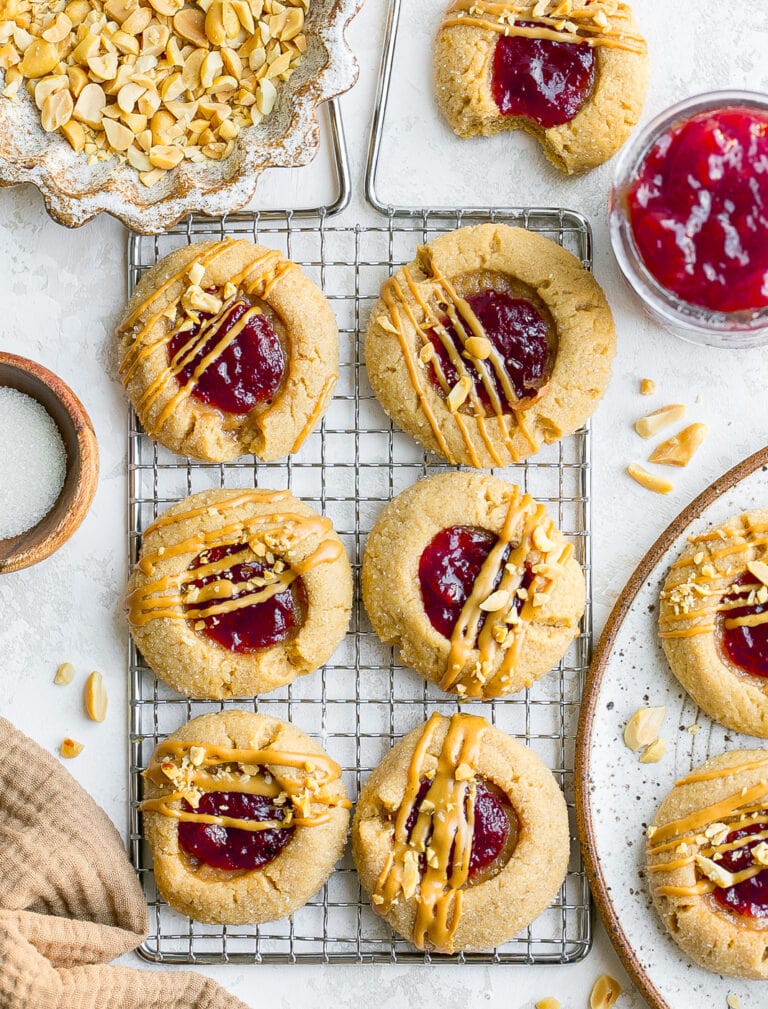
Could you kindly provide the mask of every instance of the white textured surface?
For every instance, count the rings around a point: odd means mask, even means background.
[[[117,223],[103,218],[77,232],[66,232],[47,219],[37,193],[28,188],[0,192],[0,289],[2,348],[40,360],[72,385],[92,415],[101,451],[101,479],[93,506],[81,529],[60,552],[37,568],[0,578],[1,712],[45,746],[54,749],[64,733],[82,739],[87,749],[69,768],[124,829],[126,817],[126,718],[125,631],[119,601],[126,574],[125,406],[120,386],[111,379],[112,327],[125,296],[125,234]],[[766,353],[701,350],[671,337],[643,316],[618,276],[608,244],[605,214],[610,165],[580,179],[565,180],[546,164],[528,139],[519,135],[461,143],[436,121],[430,97],[428,41],[443,5],[441,0],[405,0],[407,47],[396,65],[392,129],[387,131],[382,189],[388,199],[434,204],[520,203],[566,205],[589,215],[596,233],[596,272],[618,317],[619,349],[614,378],[594,423],[595,601],[598,628],[637,561],[675,514],[716,476],[765,442]],[[567,1009],[584,1009],[592,981],[605,969],[625,978],[600,929],[594,950],[584,963],[570,968],[368,967],[288,968],[224,968],[208,971],[251,1005],[287,1009],[426,1006],[528,1009],[544,995],[556,995]],[[695,0],[681,10],[665,0],[635,0],[634,6],[650,43],[654,68],[645,119],[686,95],[716,87],[768,88],[768,14],[761,0],[734,0],[720,7]],[[642,460],[648,449],[632,432],[631,423],[644,410],[671,400],[691,403],[691,418],[709,423],[711,435],[688,471],[674,472],[675,492],[666,498],[653,497],[623,475],[628,460]],[[348,35],[361,64],[361,84],[342,101],[354,166],[355,200],[344,221],[371,220],[362,200],[362,173],[386,0],[370,0]],[[270,204],[307,203],[316,192],[328,196],[322,162],[300,174],[276,172],[262,180]],[[111,696],[110,714],[104,726],[86,722],[78,688],[91,668],[103,671]],[[79,668],[76,686],[53,687],[56,666],[66,658]],[[636,384],[644,375],[656,379],[660,391],[654,399],[639,398]],[[685,1009],[723,1009],[719,994],[689,1000]],[[642,1000],[629,993],[619,1003],[620,1009],[639,1009]],[[754,998],[743,1009],[759,1009]]]

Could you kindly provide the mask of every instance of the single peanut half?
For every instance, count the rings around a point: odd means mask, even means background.
[[[651,379],[645,378],[640,381],[640,393],[644,396],[649,396],[654,394],[656,390],[656,383]]]
[[[662,478],[650,473],[642,467],[635,463],[631,463],[627,468],[627,473],[638,483],[646,489],[661,494],[669,494],[674,488],[672,483]]]
[[[71,683],[75,674],[75,668],[70,662],[63,662],[58,668],[54,678],[54,683],[58,685],[67,685]]]
[[[686,406],[682,404],[669,404],[638,420],[635,424],[635,430],[644,439],[652,437],[668,426],[684,417],[686,413]]]
[[[662,760],[666,752],[667,746],[667,742],[663,737],[659,737],[652,742],[649,746],[647,746],[640,757],[640,763],[655,763]]]
[[[650,745],[657,739],[666,714],[666,709],[663,705],[656,707],[642,707],[635,712],[626,724],[624,732],[624,742],[629,749],[636,752]]]
[[[590,1009],[610,1009],[615,1004],[621,993],[622,989],[618,982],[605,973],[597,979],[590,995]]]
[[[88,716],[94,721],[102,722],[106,719],[108,700],[101,673],[95,671],[90,674],[86,683],[84,695],[85,705]]]
[[[688,465],[696,452],[703,442],[708,432],[708,426],[702,423],[695,423],[685,428],[677,435],[663,442],[657,446],[649,457],[649,462],[684,467]]]

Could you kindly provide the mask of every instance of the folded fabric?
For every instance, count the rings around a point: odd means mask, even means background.
[[[119,835],[106,815],[56,759],[0,717],[0,737],[5,741],[0,766],[0,1009],[247,1009],[241,1001],[231,996],[211,980],[192,973],[158,972],[106,966],[110,960],[137,947],[147,934],[148,914],[140,884],[125,854]]]

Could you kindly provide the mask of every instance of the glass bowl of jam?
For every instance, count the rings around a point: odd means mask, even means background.
[[[688,341],[724,348],[749,348],[768,344],[768,95],[735,90],[696,96],[676,105],[656,118],[621,155],[610,199],[610,227],[613,249],[625,278],[657,321]]]

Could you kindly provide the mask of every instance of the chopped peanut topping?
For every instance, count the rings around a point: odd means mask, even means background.
[[[673,485],[668,481],[648,472],[637,464],[633,463],[627,467],[627,472],[635,481],[648,490],[662,494],[668,494],[674,489]]]
[[[485,612],[497,612],[507,607],[510,601],[510,592],[505,590],[497,590],[487,597],[484,601],[479,604],[479,609]]]
[[[768,586],[768,564],[762,561],[751,561],[747,563],[747,570],[756,577],[763,585]]]
[[[649,461],[656,463],[683,467],[688,465],[697,450],[703,442],[708,432],[707,426],[702,423],[696,423],[685,428],[677,435],[659,444],[650,456]]]
[[[661,408],[638,420],[635,425],[636,432],[644,439],[652,437],[668,426],[684,417],[686,413],[686,407],[682,404],[672,404]]]
[[[279,83],[288,80],[308,47],[303,25],[311,0],[188,0],[57,0],[0,0],[0,68],[6,70],[4,96],[14,101],[23,82],[38,106],[43,130],[62,133],[75,151],[84,152],[90,164],[116,157],[136,169],[143,184],[150,187],[185,160],[195,163],[228,158],[241,130],[260,123],[275,107]]]
[[[465,346],[465,351],[471,356],[479,360],[485,360],[489,358],[492,352],[492,344],[487,338],[474,336],[467,339]]]
[[[447,404],[451,413],[456,413],[467,399],[472,389],[472,380],[467,376],[463,376],[451,390],[447,397]]]

